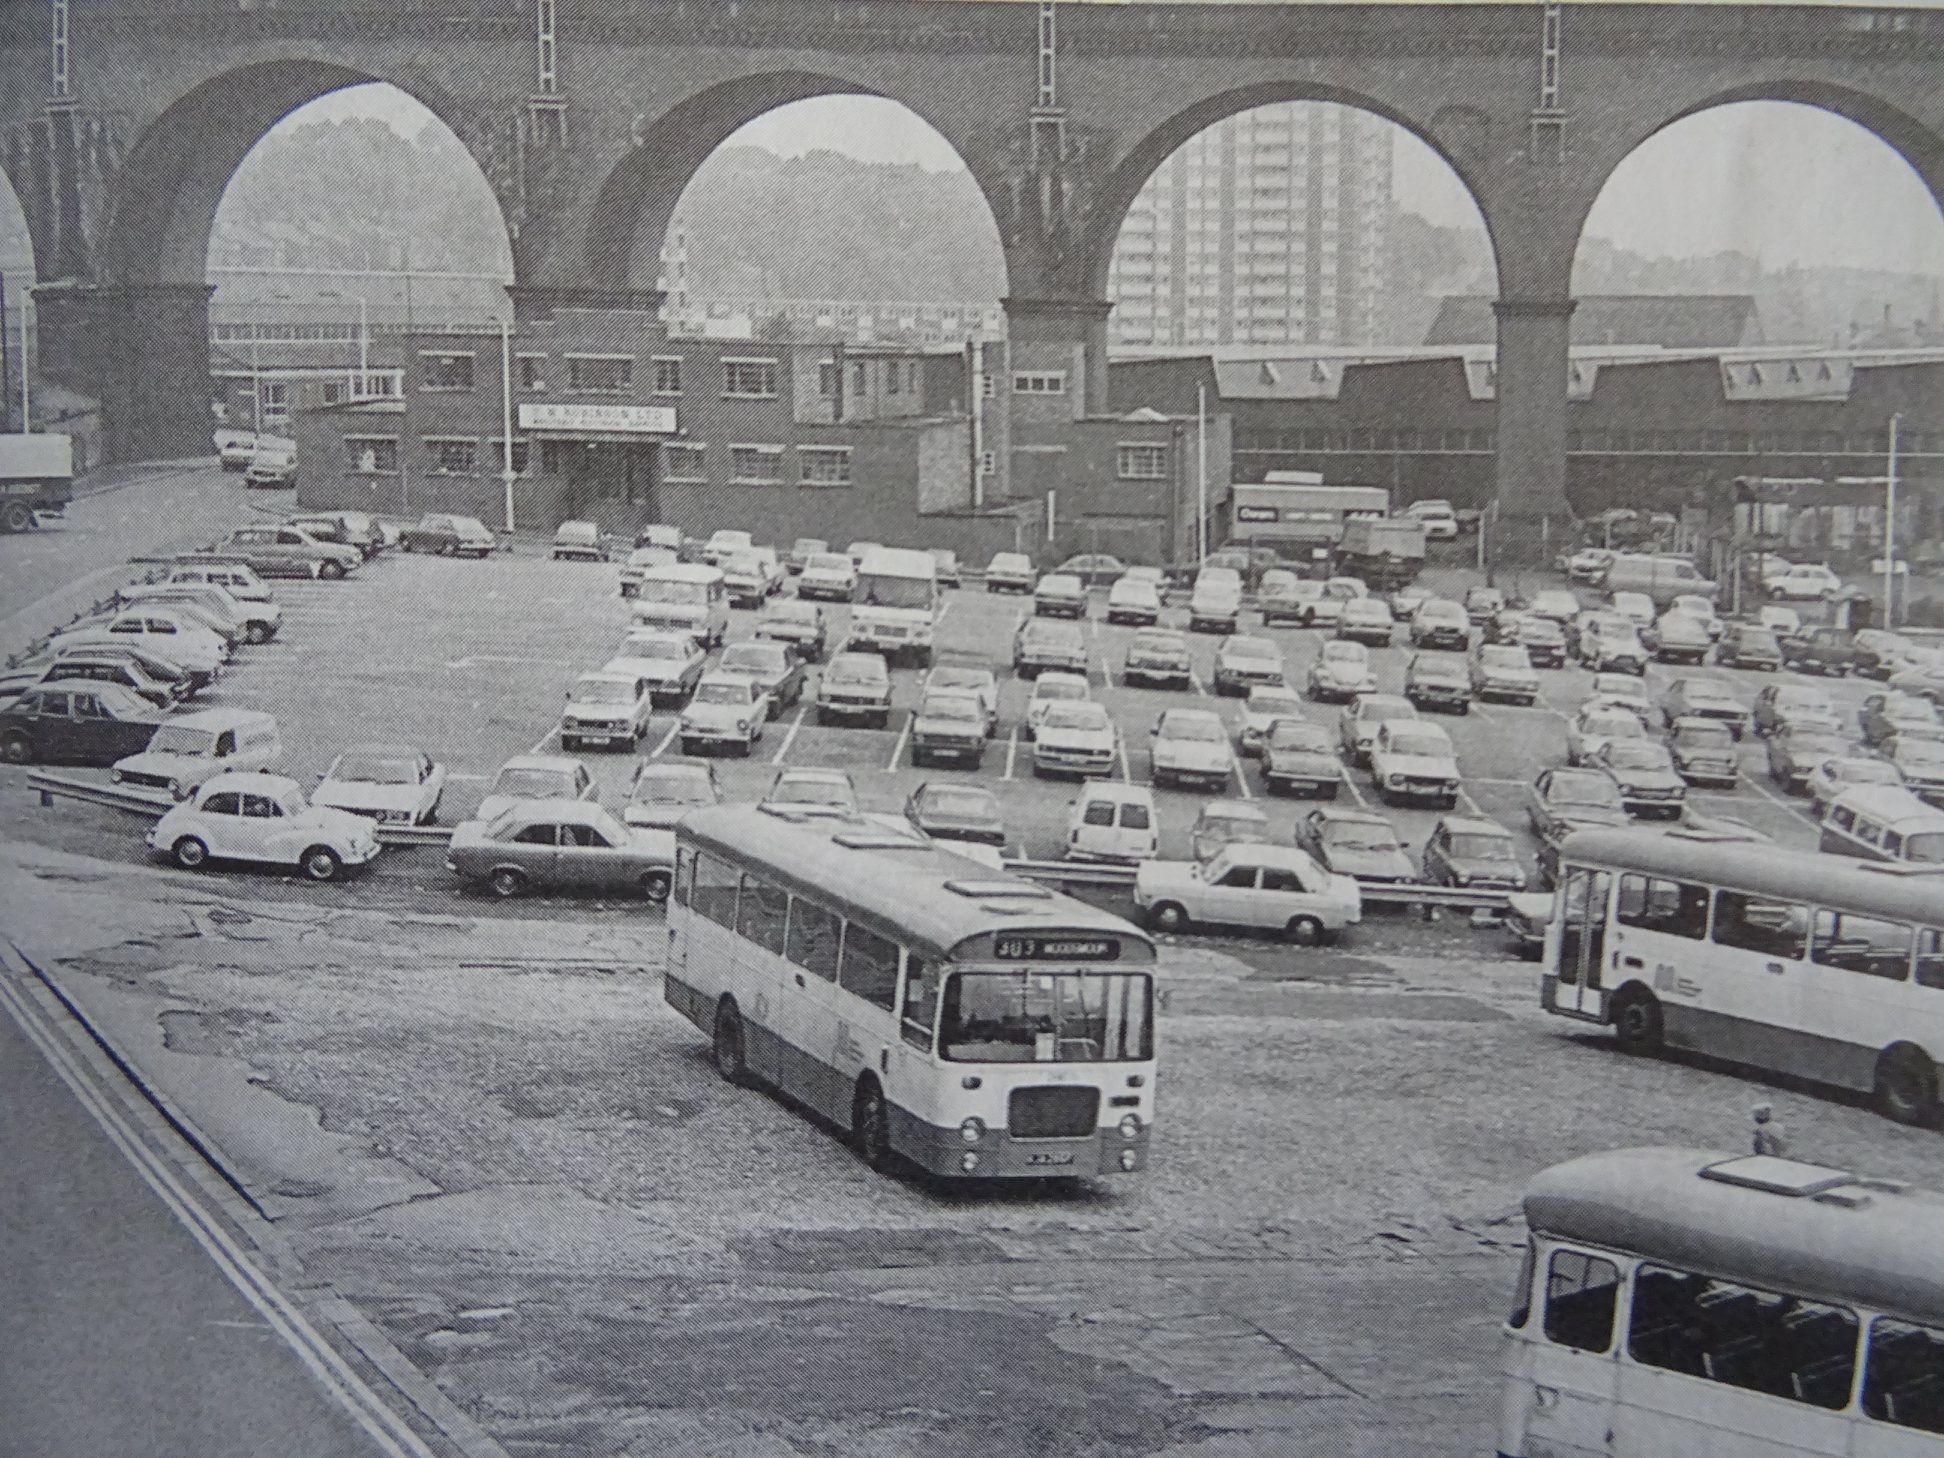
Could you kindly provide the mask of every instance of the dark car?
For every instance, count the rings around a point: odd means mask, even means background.
[[[1480,818],[1452,816],[1441,819],[1434,827],[1423,852],[1424,880],[1435,885],[1523,890],[1527,882],[1511,833],[1492,821]]]
[[[1783,725],[1768,736],[1767,758],[1770,778],[1790,793],[1807,794],[1807,781],[1818,765],[1829,759],[1840,757],[1850,752],[1850,744],[1833,725],[1816,720]]]
[[[1564,632],[1557,620],[1527,614],[1516,627],[1516,641],[1525,649],[1534,668],[1564,668],[1566,657],[1566,642]]]
[[[134,658],[118,653],[71,649],[59,655],[41,672],[40,683],[49,684],[64,680],[82,680],[122,686],[158,709],[169,709],[181,700],[187,689],[187,679],[166,680],[151,674]]]
[[[979,786],[953,782],[931,782],[919,786],[906,801],[904,812],[907,819],[920,830],[935,839],[963,841],[1002,847],[1006,844],[1006,830],[996,799],[990,790]]]
[[[1782,649],[1773,631],[1762,624],[1730,622],[1725,626],[1718,648],[1719,661],[1725,666],[1763,671],[1774,671],[1781,668],[1783,660]]]
[[[723,651],[715,667],[718,671],[738,674],[754,680],[768,698],[771,718],[775,718],[786,708],[799,703],[804,689],[806,673],[804,664],[792,645],[768,639],[751,639],[733,644]]]
[[[443,555],[484,557],[492,553],[499,543],[492,531],[475,518],[441,513],[427,513],[418,523],[404,528],[400,534],[400,547],[405,552]]]
[[[1784,668],[1830,676],[1849,674],[1855,669],[1857,658],[1851,633],[1847,630],[1828,626],[1818,626],[1782,639],[1781,646]]]
[[[1119,559],[1107,554],[1091,553],[1072,556],[1053,569],[1054,573],[1078,577],[1086,588],[1109,586],[1126,572],[1126,565]]]
[[[1473,696],[1471,678],[1466,660],[1444,656],[1420,655],[1412,658],[1407,668],[1403,696],[1417,708],[1469,715]]]
[[[586,800],[517,801],[491,822],[470,820],[455,828],[448,850],[447,866],[463,883],[485,886],[502,899],[541,890],[623,895],[658,903],[667,899],[672,881],[674,836],[668,831],[626,826],[598,805]]]
[[[145,749],[163,717],[156,708],[119,684],[64,680],[32,687],[0,709],[0,760],[13,764],[42,763],[105,767]]]
[[[1642,640],[1657,662],[1672,664],[1680,663],[1698,665],[1706,662],[1714,648],[1714,642],[1704,623],[1684,613],[1668,613],[1641,631]]]

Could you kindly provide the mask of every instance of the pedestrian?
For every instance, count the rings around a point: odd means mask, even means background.
[[[1787,1151],[1787,1137],[1785,1127],[1774,1119],[1772,1106],[1766,1102],[1756,1104],[1752,1111],[1753,1124],[1752,1149],[1754,1154],[1779,1157],[1785,1156]]]

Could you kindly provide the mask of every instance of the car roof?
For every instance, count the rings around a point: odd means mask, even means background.
[[[581,767],[578,760],[563,755],[519,755],[511,758],[502,765],[502,771],[517,769],[532,770],[548,770],[569,773],[577,772]]]
[[[854,785],[850,772],[844,768],[816,766],[786,766],[778,768],[772,783],[780,783],[786,780],[816,781]]]
[[[719,684],[733,684],[754,688],[754,681],[749,676],[743,673],[718,669],[711,669],[704,673],[700,681],[702,685]]]
[[[1478,816],[1455,815],[1443,817],[1439,823],[1448,833],[1461,834],[1487,834],[1500,837],[1511,838],[1511,832],[1497,822]]]
[[[1311,811],[1309,818],[1324,826],[1353,823],[1381,825],[1388,829],[1392,827],[1386,817],[1372,810],[1341,806],[1324,806]]]
[[[1160,718],[1164,721],[1172,719],[1183,719],[1212,722],[1225,728],[1226,726],[1220,714],[1213,710],[1182,706],[1169,706],[1162,711]]]
[[[380,742],[368,742],[348,746],[340,752],[339,757],[356,754],[370,756],[420,758],[424,752],[416,748],[396,743]]]
[[[275,718],[268,712],[238,708],[211,708],[171,716],[168,721],[170,727],[206,728],[219,731],[226,728],[268,724],[275,726]]]
[[[550,797],[542,799],[516,801],[495,818],[495,823],[509,819],[532,823],[538,821],[559,821],[585,824],[598,821],[604,824],[616,821],[613,814],[595,802],[570,797]]]
[[[1034,681],[1034,691],[1036,695],[1042,685],[1063,686],[1078,685],[1084,688],[1090,688],[1090,679],[1080,674],[1070,672],[1049,670],[1041,673]]]
[[[577,675],[576,683],[599,682],[619,683],[632,685],[635,681],[632,675],[605,667],[601,669],[585,671]]]
[[[198,794],[205,794],[214,788],[280,796],[292,792],[301,791],[298,783],[289,777],[258,770],[232,770],[221,772],[205,781],[198,788]]]

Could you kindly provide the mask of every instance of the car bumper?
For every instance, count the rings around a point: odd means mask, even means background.
[[[1387,776],[1377,781],[1385,794],[1396,799],[1446,801],[1455,800],[1459,793],[1458,781],[1437,780],[1407,776],[1396,782]]]
[[[630,724],[604,723],[599,724],[570,721],[564,721],[560,727],[560,736],[563,742],[572,741],[588,744],[631,744],[637,736],[634,726]]]
[[[1473,696],[1467,691],[1446,688],[1436,689],[1406,689],[1406,696],[1409,701],[1421,708],[1433,708],[1455,710],[1469,706]]]
[[[1393,636],[1393,629],[1385,628],[1351,626],[1338,628],[1340,636],[1347,640],[1362,643],[1368,646],[1387,646],[1391,644]]]
[[[744,745],[753,744],[755,737],[754,727],[747,731],[738,731],[732,726],[717,726],[685,723],[680,726],[679,738],[692,743],[724,743]]]
[[[1034,750],[1035,766],[1049,771],[1084,774],[1104,774],[1112,769],[1115,758],[1112,750],[1082,750],[1050,746],[1042,740],[1036,742]]]
[[[847,699],[821,698],[817,701],[817,709],[821,715],[843,718],[867,718],[887,714],[890,710],[889,701],[871,701]]]
[[[1141,664],[1129,663],[1124,668],[1123,675],[1125,679],[1146,682],[1185,683],[1190,680],[1191,670],[1187,664]]]
[[[1165,764],[1157,761],[1153,766],[1157,781],[1164,776],[1178,783],[1206,785],[1212,787],[1219,787],[1227,784],[1233,773],[1232,767],[1227,764],[1219,767],[1202,764],[1192,766]]]
[[[913,738],[912,744],[914,756],[920,754],[935,758],[953,758],[976,762],[983,757],[985,741],[981,738],[938,737],[920,735]]]

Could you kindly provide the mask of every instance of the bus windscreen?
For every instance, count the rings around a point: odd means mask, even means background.
[[[963,1062],[1095,1062],[1144,1060],[1153,1057],[1152,981],[1146,973],[967,972],[954,974],[946,984],[940,1018],[939,1053],[945,1060]]]

